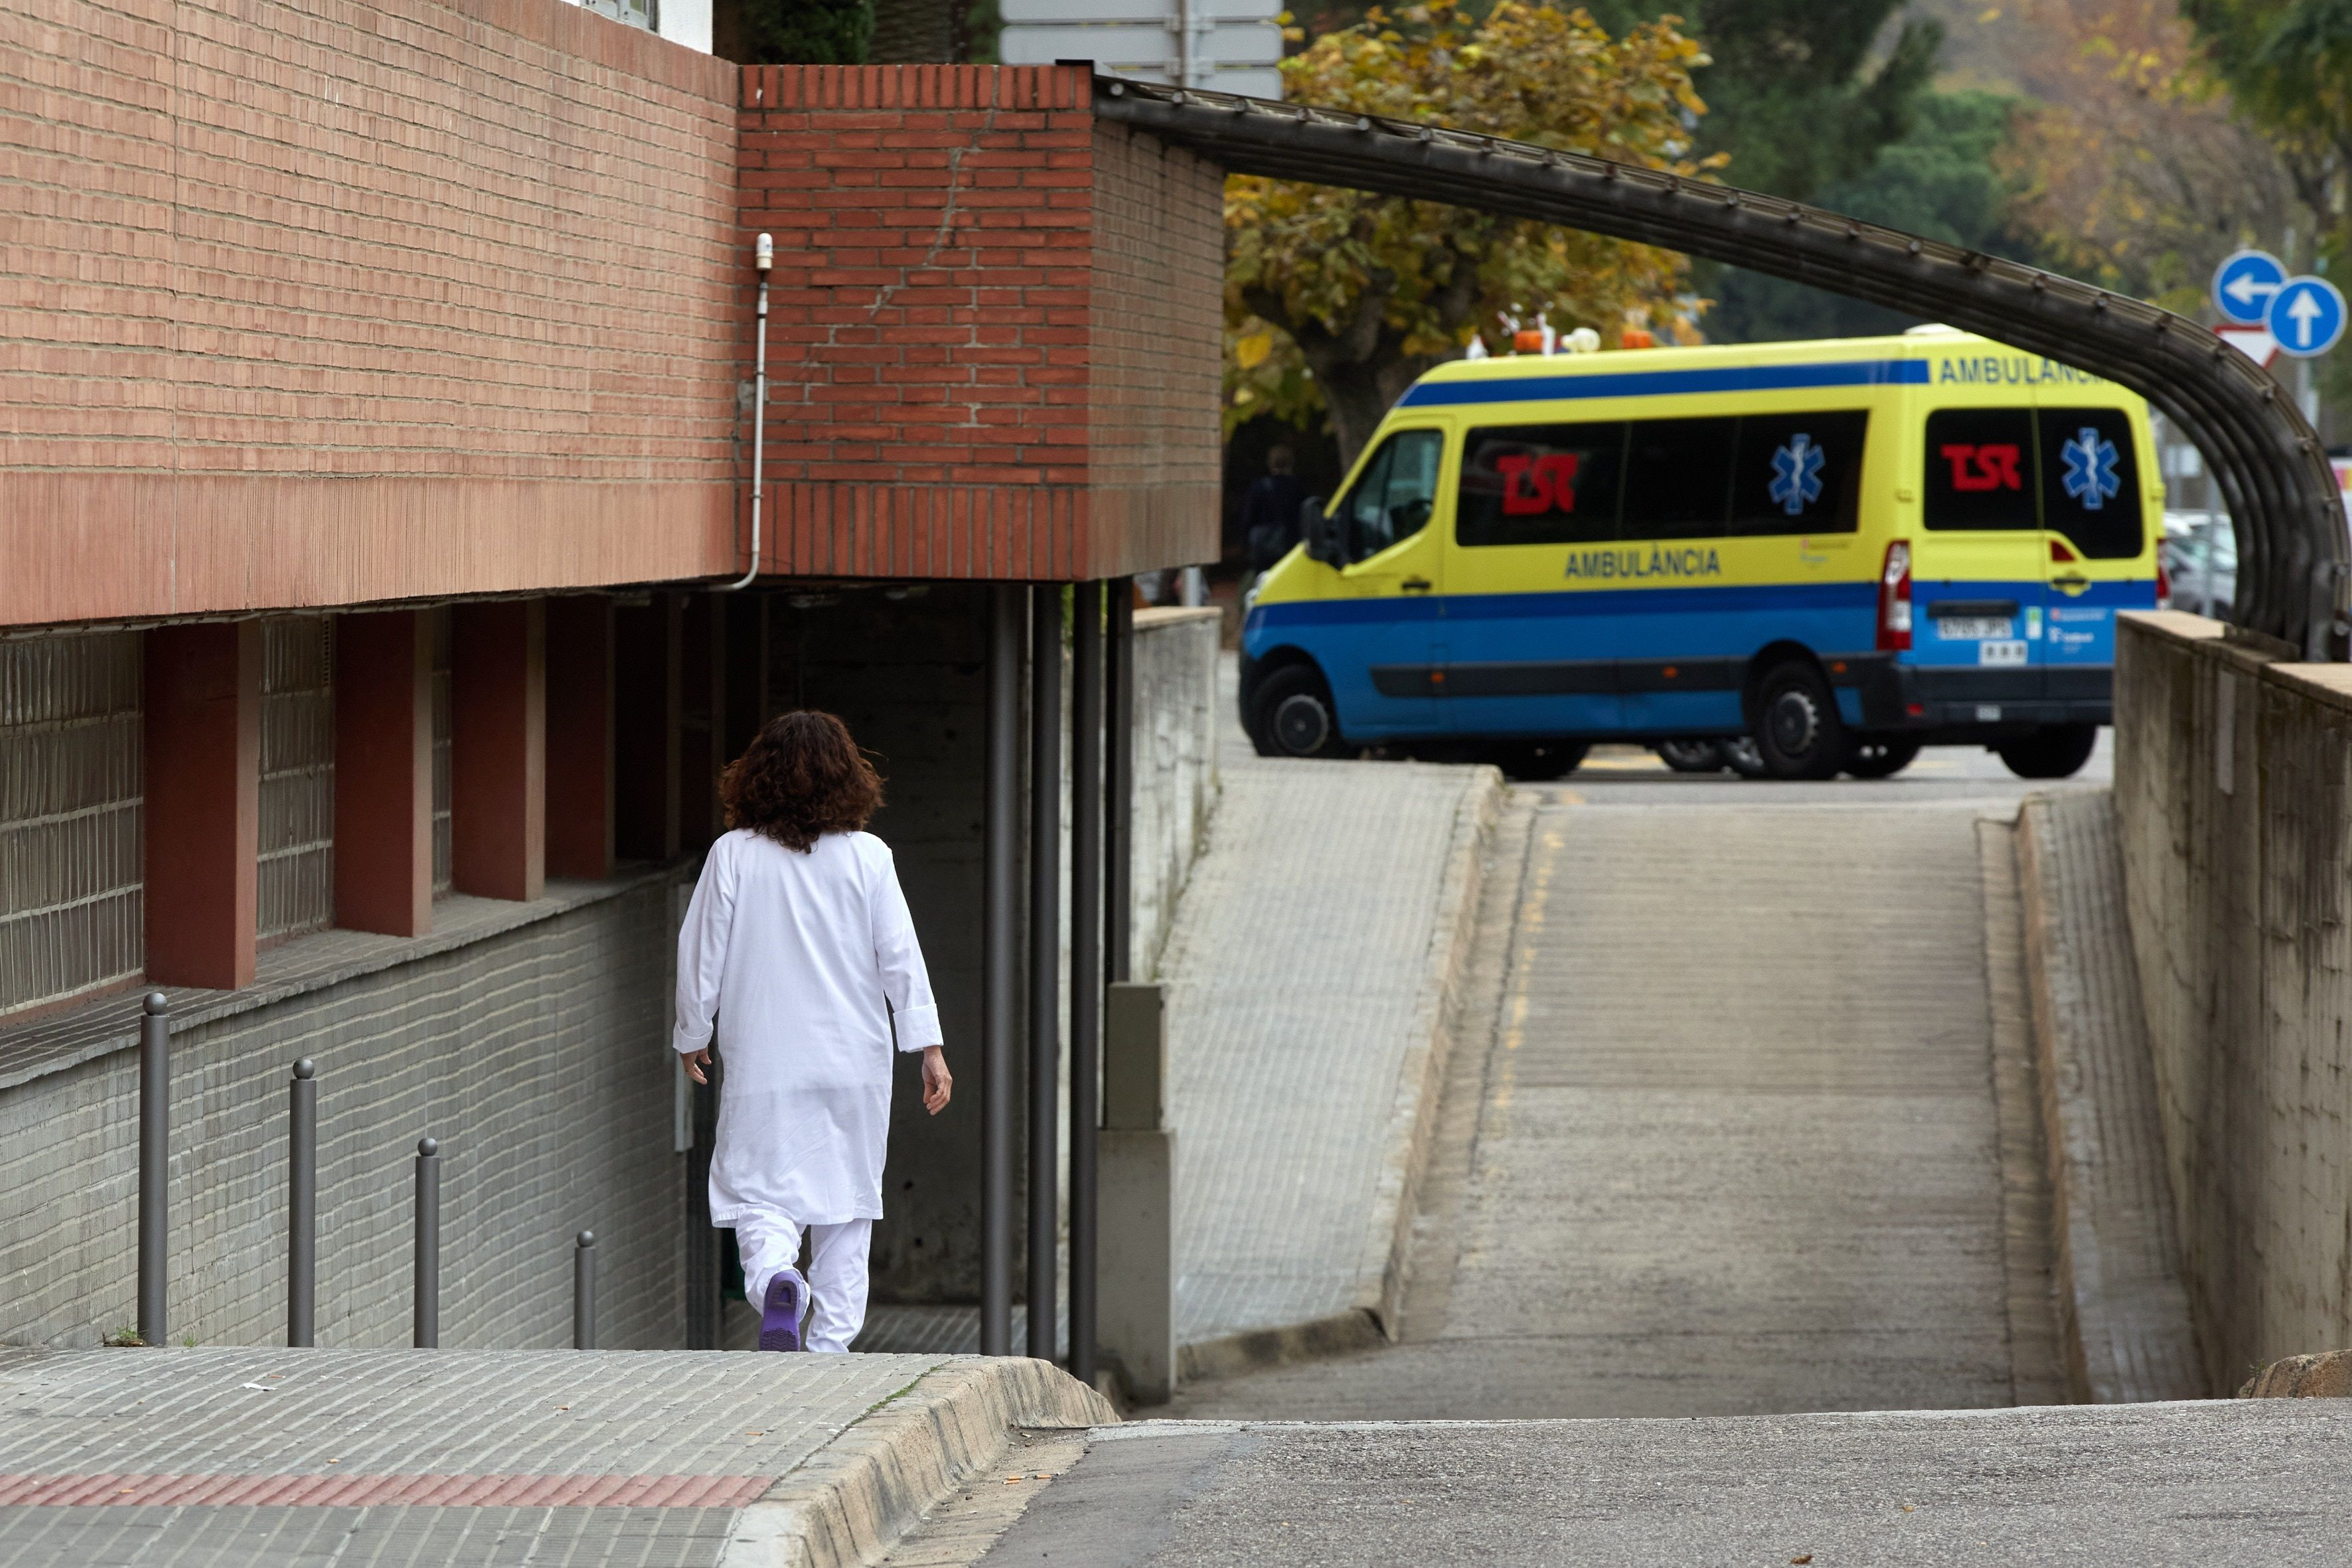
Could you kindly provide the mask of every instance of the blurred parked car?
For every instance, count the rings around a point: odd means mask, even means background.
[[[2160,550],[2170,589],[2169,606],[2227,621],[2234,598],[2237,559],[2235,536],[2226,514],[2191,510],[2165,512],[2165,537]]]

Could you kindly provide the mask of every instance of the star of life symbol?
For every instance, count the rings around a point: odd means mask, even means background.
[[[2116,468],[2120,458],[2116,446],[2091,426],[2083,426],[2075,437],[2063,444],[2060,453],[2065,468],[2063,483],[2065,495],[2079,501],[2086,510],[2101,510],[2105,500],[2116,497],[2121,487]]]
[[[1787,516],[1800,516],[1806,505],[1820,499],[1822,488],[1821,474],[1826,461],[1822,449],[1811,444],[1809,434],[1798,433],[1785,445],[1776,449],[1771,460],[1774,476],[1769,489],[1769,500],[1781,505]]]

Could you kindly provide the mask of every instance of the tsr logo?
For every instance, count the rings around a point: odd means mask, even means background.
[[[1999,490],[2021,490],[2021,463],[2022,455],[2019,445],[2004,443],[1977,445],[1957,443],[1941,446],[1940,454],[1951,466],[1951,488],[1958,492],[1988,492]]]
[[[1531,515],[1555,510],[1571,514],[1575,510],[1575,483],[1580,466],[1580,453],[1563,453],[1535,458],[1524,455],[1503,456],[1496,459],[1496,466],[1504,481],[1503,510],[1507,515]]]

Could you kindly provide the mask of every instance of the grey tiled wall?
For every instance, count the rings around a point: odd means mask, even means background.
[[[472,942],[175,1034],[170,1337],[206,1343],[283,1342],[287,1084],[291,1061],[312,1057],[320,1079],[318,1340],[323,1346],[375,1347],[407,1343],[410,1321],[412,1175],[415,1140],[431,1133],[444,1148],[442,1343],[454,1347],[556,1347],[570,1343],[572,1237],[583,1227],[600,1235],[603,1347],[665,1347],[681,1342],[682,1156],[671,1152],[673,1069],[663,1043],[670,931],[667,885],[656,881]],[[134,1320],[137,1052],[122,1049],[0,1093],[0,1342],[86,1345]]]

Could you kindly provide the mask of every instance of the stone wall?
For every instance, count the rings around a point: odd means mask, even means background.
[[[2346,921],[2347,785],[2352,785],[2352,667],[2288,664],[2224,640],[2219,624],[2183,614],[2125,616],[2117,658],[2116,797],[2133,940],[2146,1005],[2189,1290],[2212,1386],[2235,1388],[2254,1367],[2285,1355],[2352,1344],[2352,945]]]
[[[252,993],[182,993],[173,999],[169,1334],[201,1343],[281,1343],[285,1328],[287,1081],[297,1057],[315,1061],[320,1086],[318,1342],[344,1348],[404,1345],[410,1331],[413,1163],[417,1138],[437,1137],[443,1155],[442,1343],[465,1348],[558,1347],[570,1343],[572,1237],[583,1227],[599,1234],[601,1342],[610,1348],[677,1346],[681,1333],[682,1155],[672,1151],[673,1072],[664,1052],[672,881],[659,874],[613,884],[561,884],[531,905],[457,897],[437,906],[436,935],[411,941],[331,931],[271,949]],[[79,1040],[70,1023],[9,1042],[7,1086],[0,1089],[0,1342],[88,1345],[135,1320],[138,1053],[130,1047],[135,994],[92,1007],[101,1037]],[[55,1070],[37,1071],[31,1047],[46,1044]]]

